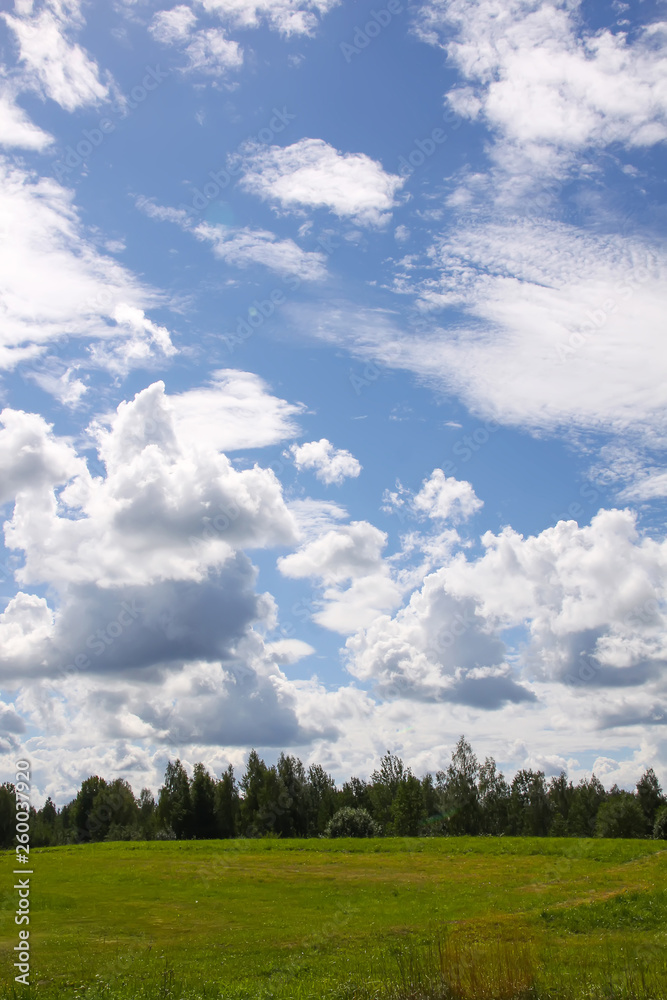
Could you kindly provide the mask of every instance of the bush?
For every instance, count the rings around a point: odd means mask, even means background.
[[[350,837],[375,837],[380,835],[380,829],[366,809],[362,808],[343,807],[337,811],[325,828],[324,835],[329,838]]]
[[[596,827],[596,836],[606,838],[640,838],[645,836],[646,819],[640,803],[634,795],[625,791],[614,795],[601,805],[598,811]]]
[[[667,839],[667,805],[663,805],[658,811],[653,830],[653,835],[654,839]]]

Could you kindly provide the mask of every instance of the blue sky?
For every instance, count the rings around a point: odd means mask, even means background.
[[[3,533],[0,629],[0,732],[9,777],[16,752],[32,757],[39,794],[64,802],[91,771],[157,787],[168,757],[241,768],[251,745],[273,760],[281,748],[322,763],[338,778],[369,774],[389,748],[419,773],[443,767],[461,731],[508,772],[527,766],[631,786],[648,765],[665,773],[666,543],[664,533],[667,355],[664,348],[665,23],[662,3],[460,0],[381,4],[327,0],[195,0],[170,7],[142,0],[95,5],[76,0],[16,0],[0,17],[1,268],[0,453]]]

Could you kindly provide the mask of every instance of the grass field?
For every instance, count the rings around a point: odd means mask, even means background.
[[[667,998],[667,857],[663,842],[604,840],[480,838],[418,839],[106,843],[35,850],[32,854],[30,945],[32,987],[14,986],[13,949],[18,940],[12,852],[2,853],[0,948],[2,952],[1,997],[168,998],[172,1000],[223,997],[229,1000],[382,997],[459,997],[465,1000],[509,1000],[510,996]]]

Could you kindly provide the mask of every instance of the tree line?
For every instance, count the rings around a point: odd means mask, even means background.
[[[126,780],[118,778],[109,782],[97,775],[85,778],[74,800],[58,809],[49,797],[41,810],[30,809],[31,843],[34,847],[105,840],[210,839],[275,837],[292,838],[351,836],[451,836],[455,835],[613,837],[667,837],[667,801],[653,769],[647,769],[631,793],[615,786],[607,792],[595,775],[574,785],[563,772],[547,781],[543,770],[521,769],[508,783],[491,756],[480,763],[467,739],[460,737],[447,768],[417,778],[398,756],[387,751],[368,781],[353,776],[340,787],[319,763],[306,768],[297,757],[281,753],[275,765],[269,765],[252,749],[245,771],[238,780],[231,765],[215,779],[202,762],[195,764],[191,778],[180,760],[169,762],[157,798],[145,787],[137,798]],[[14,846],[14,785],[0,785],[0,847]]]

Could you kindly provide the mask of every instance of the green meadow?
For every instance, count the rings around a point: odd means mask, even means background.
[[[13,948],[18,942],[13,852],[2,852],[0,947],[2,951],[1,997],[85,998],[191,1000],[206,998],[281,1000],[394,998],[398,1000],[510,1000],[514,998],[667,998],[667,856],[664,841],[539,838],[460,838],[261,840],[102,843],[39,849],[31,853],[31,987],[13,983]]]

